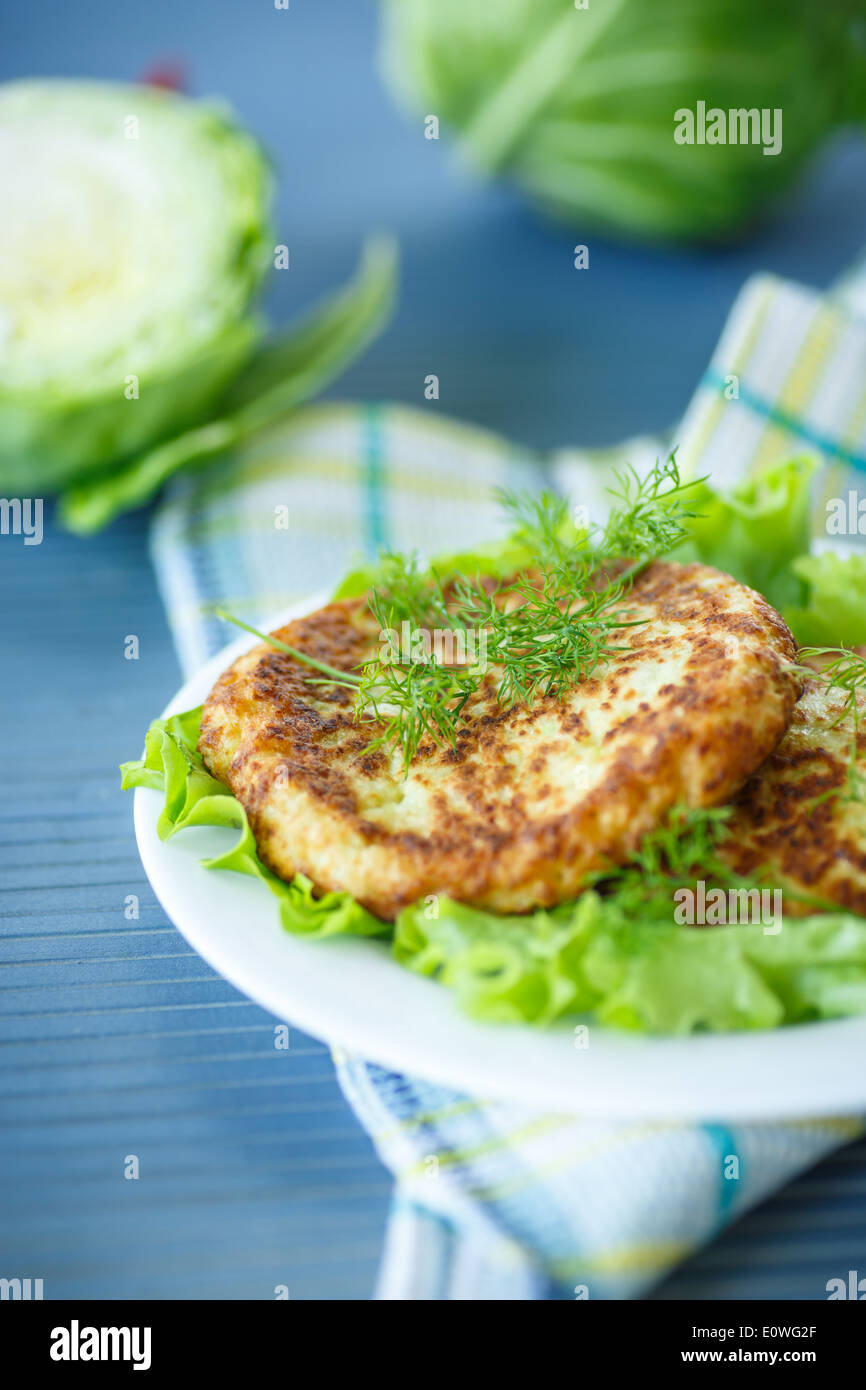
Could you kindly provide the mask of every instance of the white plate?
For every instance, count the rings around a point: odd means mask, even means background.
[[[193,947],[235,986],[278,1017],[329,1043],[340,1044],[390,1068],[407,1071],[459,1090],[598,1117],[731,1121],[842,1114],[866,1111],[866,1018],[811,1024],[767,1032],[658,1039],[622,1034],[590,1024],[588,1048],[575,1047],[574,1022],[546,1030],[480,1024],[461,1015],[449,990],[410,973],[392,961],[386,943],[341,937],[317,942],[294,938],[280,928],[276,901],[264,885],[242,875],[202,869],[199,858],[223,850],[232,832],[215,828],[188,829],[163,844],[154,829],[163,798],[155,791],[139,788],[135,795],[135,828],[144,869],[164,909]],[[244,638],[214,658],[174,696],[164,713],[174,713],[201,703],[221,671],[256,639]],[[324,600],[318,596],[282,615],[282,622],[310,611]]]

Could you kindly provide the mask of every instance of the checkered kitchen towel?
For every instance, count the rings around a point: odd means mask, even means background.
[[[788,1124],[649,1124],[597,1122],[459,1094],[337,1052],[341,1085],[397,1182],[378,1289],[384,1299],[460,1299],[625,1298],[641,1294],[733,1218],[864,1127],[858,1118]],[[529,488],[552,483],[601,516],[611,466],[627,457],[639,468],[665,449],[668,441],[639,439],[610,451],[563,451],[540,459],[488,434],[399,406],[347,405],[309,408],[207,474],[178,480],[154,519],[151,550],[183,666],[188,674],[226,642],[225,628],[210,616],[216,602],[259,624],[298,598],[329,587],[352,562],[388,545],[433,553],[496,535],[502,523],[489,495],[494,484]],[[685,419],[674,435],[685,470],[733,482],[750,464],[806,449],[822,454],[831,488],[866,471],[866,320],[857,322],[866,275],[860,274],[833,300],[770,277],[757,277],[743,289]],[[739,1178],[731,1181],[731,1156],[739,1158]]]

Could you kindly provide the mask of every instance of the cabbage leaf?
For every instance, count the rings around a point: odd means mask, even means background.
[[[392,307],[396,280],[397,254],[393,241],[375,238],[367,245],[354,280],[306,316],[299,324],[261,346],[232,384],[221,403],[223,413],[145,453],[111,473],[89,479],[68,490],[61,499],[60,516],[69,530],[86,535],[105,526],[117,515],[147,502],[172,475],[187,467],[199,467],[241,443],[252,434],[314,396],[335,378],[379,332]]]

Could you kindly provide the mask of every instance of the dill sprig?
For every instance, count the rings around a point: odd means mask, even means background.
[[[676,459],[676,449],[662,462],[657,462],[643,480],[631,465],[616,474],[616,485],[608,490],[615,501],[603,532],[600,549],[605,556],[628,555],[635,557],[654,557],[668,553],[688,536],[688,527],[684,524],[698,515],[692,508],[692,497],[686,496],[707,481],[704,477],[686,483],[682,481]]]
[[[456,620],[447,605],[441,581],[435,571],[423,569],[417,551],[406,555],[395,552],[381,552],[380,557],[380,578],[369,594],[368,605],[382,632],[407,620],[414,628],[454,627]]]
[[[383,726],[381,733],[368,744],[365,754],[381,748],[400,748],[405,775],[422,741],[428,736],[435,744],[455,746],[464,708],[477,686],[469,674],[431,660],[425,663],[415,662],[404,665],[369,663],[364,667],[355,713],[358,720],[374,719]]]
[[[727,832],[727,823],[732,813],[731,806],[703,808],[679,806],[672,808],[665,820],[644,836],[638,847],[622,866],[598,872],[591,883],[630,918],[648,914],[668,917],[672,912],[672,892],[697,875],[719,887],[742,886],[743,882],[722,860],[718,852]]]
[[[533,558],[525,571],[500,582],[462,574],[445,586],[435,568],[423,568],[417,554],[384,553],[381,558],[381,576],[368,597],[368,608],[380,632],[380,649],[355,672],[340,672],[239,622],[271,645],[320,671],[323,683],[350,686],[356,690],[355,718],[375,721],[382,727],[367,749],[398,748],[405,773],[425,738],[440,746],[455,746],[473,696],[486,686],[504,707],[530,703],[539,695],[563,699],[574,685],[590,677],[600,664],[623,650],[615,635],[637,623],[619,610],[633,583],[652,560],[676,547],[688,534],[686,523],[693,515],[686,495],[704,480],[682,483],[674,452],[643,479],[631,468],[617,474],[611,491],[614,502],[606,527],[574,525],[566,499],[546,490],[539,495],[499,491],[498,500],[513,524],[511,537]],[[441,656],[429,642],[430,633],[449,635],[451,658]],[[408,653],[401,639],[407,624],[412,639]]]
[[[672,809],[665,820],[649,835],[645,837],[629,862],[639,873],[644,883],[650,886],[683,877],[697,868],[711,866],[721,878],[731,873],[724,867],[716,852],[726,833],[727,823],[732,813],[731,806],[703,807],[676,806]]]
[[[554,565],[574,559],[576,549],[586,551],[596,560],[624,557],[652,559],[673,551],[688,535],[686,523],[700,514],[693,510],[693,493],[706,482],[706,476],[685,483],[681,477],[674,448],[664,461],[658,461],[642,478],[631,464],[614,472],[614,483],[607,491],[613,502],[604,528],[592,523],[580,528],[572,519],[567,499],[547,490],[538,495],[497,489],[495,495],[515,526],[512,537],[532,551],[542,565]]]
[[[799,657],[802,662],[819,660],[824,663],[820,669],[805,665],[799,669],[810,678],[820,680],[828,691],[838,691],[844,694],[838,713],[831,727],[837,727],[850,717],[853,726],[844,783],[817,798],[816,804],[835,797],[845,802],[866,803],[866,776],[860,766],[859,747],[859,735],[861,720],[860,698],[866,694],[866,656],[847,648],[806,647],[800,649]]]
[[[581,565],[582,584],[576,584],[575,567],[564,561],[542,572],[538,580],[520,576],[490,594],[463,582],[458,583],[456,601],[463,620],[485,633],[488,662],[502,670],[496,692],[499,702],[508,706],[518,703],[530,703],[538,693],[562,699],[570,687],[591,676],[601,660],[624,649],[609,640],[616,631],[635,624],[615,616],[613,610],[625,592],[626,584],[617,579],[598,589],[589,588],[590,567]]]
[[[413,562],[406,564],[410,585],[406,602],[374,590],[368,604],[381,632],[394,632],[401,623],[422,621],[413,631],[437,627],[459,639],[465,660],[445,663],[432,651],[415,650],[409,659],[383,661],[379,653],[364,665],[356,710],[359,718],[376,717],[385,727],[372,746],[400,746],[405,771],[427,735],[437,744],[454,746],[467,703],[482,687],[489,671],[496,671],[495,695],[505,708],[518,703],[530,704],[537,694],[561,699],[574,684],[589,677],[601,661],[624,649],[612,641],[615,632],[636,624],[615,613],[633,575],[620,576],[593,588],[594,562],[585,556],[561,560],[547,568],[486,588],[483,580],[457,577],[447,600],[437,575],[432,579],[426,611],[421,596],[412,590]],[[482,649],[482,658],[471,663],[465,654]]]
[[[511,539],[525,546],[535,557],[539,566],[554,566],[574,559],[576,551],[588,542],[597,527],[577,528],[572,521],[567,498],[548,490],[536,494],[514,491],[500,487],[493,491],[500,508],[512,521]]]
[[[370,594],[369,607],[382,633],[405,622],[428,631],[437,627],[462,637],[465,651],[473,635],[483,639],[486,660],[483,667],[441,662],[432,652],[394,663],[374,658],[364,666],[357,710],[360,719],[372,712],[385,726],[375,745],[400,747],[405,772],[425,737],[453,747],[470,700],[494,670],[496,699],[505,707],[530,702],[540,694],[562,699],[574,685],[590,677],[600,663],[625,649],[614,640],[617,632],[636,624],[617,612],[635,579],[654,557],[670,552],[688,536],[687,521],[695,515],[688,494],[705,480],[682,483],[674,451],[642,479],[631,467],[615,475],[612,509],[606,527],[578,527],[572,519],[567,499],[547,490],[538,495],[499,490],[496,497],[513,524],[510,537],[534,557],[529,571],[491,586],[483,577],[457,576],[446,594],[438,573],[422,570],[416,556],[385,555],[383,577]]]
[[[272,635],[265,633],[218,607],[213,609],[214,615],[227,622],[256,636],[274,649],[289,655],[298,661],[324,674],[327,679],[319,683],[344,685],[357,689],[360,685],[360,678],[352,673],[340,670],[320,661],[299,649],[284,643]]]
[[[859,697],[866,694],[866,656],[848,648],[803,647],[799,650],[798,657],[804,663],[816,660],[822,661],[823,665],[818,669],[804,664],[804,671],[810,678],[822,681],[828,690],[839,690],[846,694],[834,727],[850,715],[857,729],[860,720]]]
[[[697,808],[680,805],[671,809],[664,820],[644,836],[638,847],[624,864],[595,874],[590,884],[611,904],[619,909],[628,921],[672,920],[675,890],[703,881],[708,890],[750,892],[776,888],[767,866],[746,877],[736,872],[724,859],[722,851],[731,834],[729,822],[734,813],[733,805]],[[786,897],[806,904],[816,910],[825,910],[828,904],[805,891],[789,886],[785,890]]]

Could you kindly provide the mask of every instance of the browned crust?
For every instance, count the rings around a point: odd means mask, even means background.
[[[377,728],[352,720],[351,692],[315,685],[316,674],[284,654],[262,646],[241,658],[219,678],[205,704],[199,748],[209,769],[228,785],[247,809],[263,859],[283,878],[304,871],[319,889],[345,889],[386,920],[408,903],[439,892],[500,911],[523,911],[571,898],[597,870],[622,861],[673,804],[715,805],[729,800],[776,745],[789,723],[800,684],[788,668],[796,649],[782,618],[758,595],[709,567],[654,563],[623,602],[623,616],[649,617],[647,624],[617,633],[617,643],[628,648],[558,703],[553,697],[507,710],[497,704],[490,676],[454,749],[421,744],[407,784],[387,753],[364,753]],[[350,670],[374,649],[377,634],[363,598],[336,602],[277,631],[276,637],[339,669]],[[576,771],[597,758],[604,772],[598,785],[562,785],[562,760],[571,760]],[[399,805],[402,828],[389,826],[387,812]]]
[[[806,915],[822,904],[837,906],[866,917],[866,805],[845,799],[855,727],[852,717],[841,718],[845,697],[817,682],[809,681],[784,739],[742,791],[737,801],[723,856],[735,871],[745,876],[760,874],[783,889],[785,914],[792,916]],[[862,698],[856,755],[861,775],[866,775],[866,697]]]

